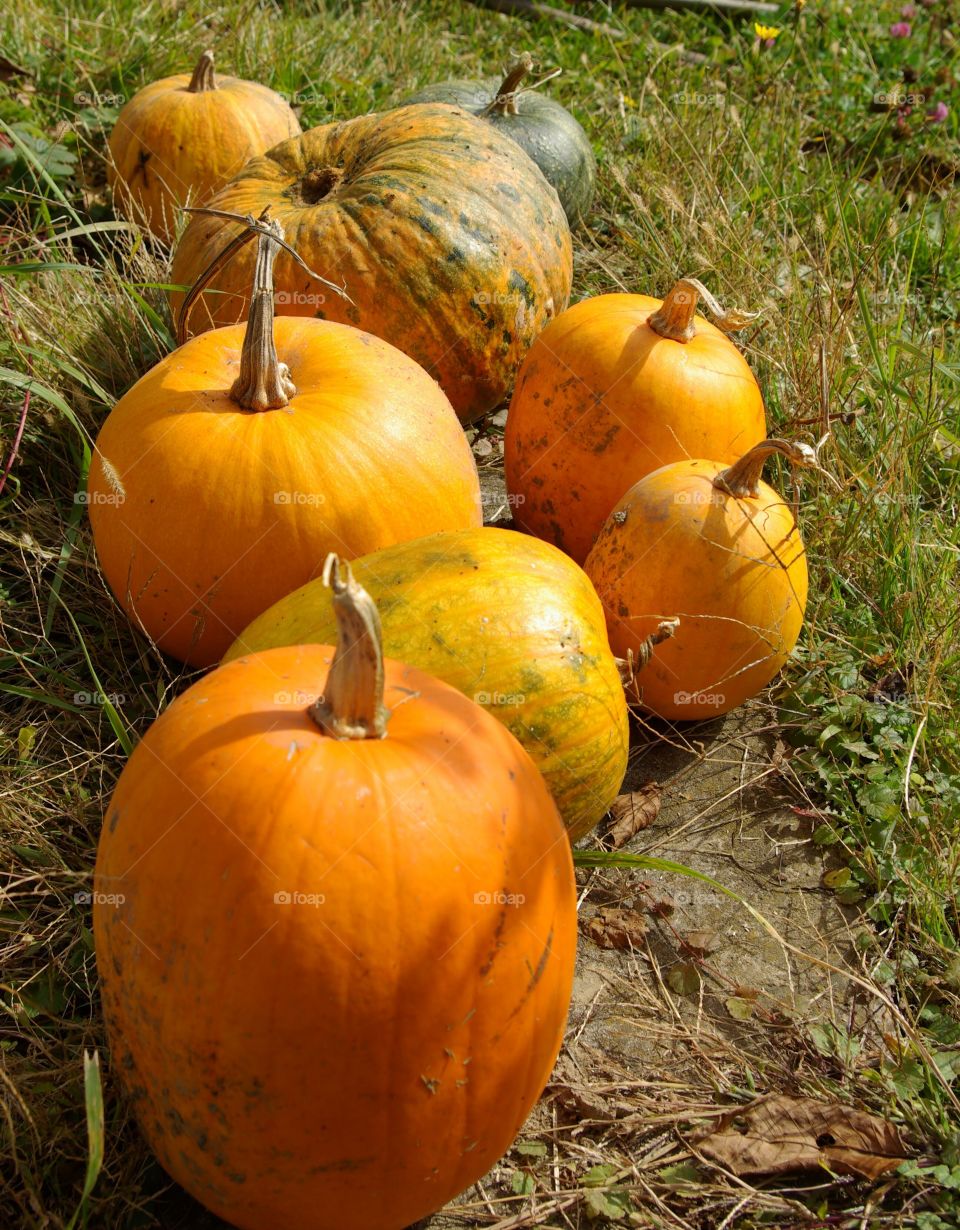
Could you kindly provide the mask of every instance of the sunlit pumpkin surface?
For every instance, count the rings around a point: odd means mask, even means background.
[[[759,692],[778,672],[798,639],[807,597],[808,577],[805,553],[790,506],[773,488],[761,481],[758,498],[737,498],[717,490],[712,481],[725,467],[712,461],[695,460],[664,467],[643,479],[624,498],[608,520],[584,566],[604,604],[612,649],[620,656],[639,653],[641,645],[663,619],[680,617],[676,635],[659,645],[637,679],[642,704],[653,713],[672,720],[702,720],[728,711]]]
[[[555,544],[582,563],[613,506],[637,480],[661,466],[690,457],[708,457],[730,462],[766,436],[761,390],[747,364],[730,339],[703,317],[695,316],[696,336],[686,344],[659,336],[646,322],[662,301],[642,295],[610,294],[583,300],[558,317],[537,339],[523,364],[512,399],[505,434],[505,465],[508,491],[519,498],[514,515],[520,527]]]
[[[574,840],[598,823],[619,790],[626,768],[629,740],[627,709],[617,665],[609,649],[602,607],[586,575],[566,556],[546,543],[511,531],[489,527],[431,536],[402,543],[352,562],[354,575],[376,601],[382,622],[385,652],[445,680],[485,707],[518,737],[543,773]],[[281,600],[251,624],[228,651],[226,660],[273,646],[336,640],[335,619],[330,593],[318,579]]]
[[[242,409],[228,395],[239,368],[243,326],[225,328],[194,338],[155,366],[118,402],[101,429],[89,474],[89,510],[100,566],[112,590],[132,620],[165,651],[193,665],[213,665],[245,626],[272,603],[318,574],[328,551],[359,555],[420,534],[481,524],[479,484],[472,455],[453,410],[435,381],[395,348],[367,333],[329,322],[279,316],[273,325],[278,355],[289,367],[297,391],[286,407],[254,413]]]
[[[308,267],[348,290],[349,303],[312,278],[284,252],[276,260],[277,313],[348,322],[386,339],[415,359],[438,380],[464,422],[494,407],[508,391],[520,362],[537,333],[568,303],[572,274],[571,237],[559,199],[534,163],[511,139],[456,107],[428,103],[318,127],[251,162],[212,202],[219,209],[258,216],[266,205]],[[255,253],[248,245],[215,276],[192,316],[192,329],[233,323],[246,316]],[[191,286],[240,228],[235,222],[199,216],[191,221],[175,253],[172,281]],[[175,292],[170,299],[175,314],[183,298]]]
[[[387,660],[385,702],[392,712],[385,738],[342,742],[320,732],[306,710],[323,688],[332,649],[308,646],[270,650],[220,667],[182,694],[149,730],[122,773],[104,823],[96,869],[94,931],[113,1069],[127,1090],[146,1138],[172,1176],[216,1214],[248,1230],[401,1230],[476,1181],[508,1148],[548,1078],[566,1025],[576,944],[576,899],[570,848],[563,825],[538,771],[505,726],[444,683]]]

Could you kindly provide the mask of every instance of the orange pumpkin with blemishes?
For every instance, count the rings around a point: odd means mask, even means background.
[[[202,206],[253,157],[300,132],[298,119],[286,101],[267,86],[233,77],[215,75],[212,51],[203,52],[192,75],[180,74],[152,82],[136,93],[122,109],[110,137],[107,176],[118,210],[131,220],[144,221],[154,235],[168,243],[174,235],[179,208],[188,203]]]
[[[338,650],[318,645],[271,649],[221,666],[184,692],[149,729],[121,775],[103,825],[95,874],[94,935],[113,1071],[129,1095],[145,1137],[170,1175],[213,1212],[243,1230],[401,1230],[429,1214],[481,1177],[510,1145],[549,1077],[566,1025],[576,950],[576,892],[569,844],[555,805],[531,760],[503,724],[450,686],[380,655],[377,613],[364,590],[332,569],[339,626]]]
[[[783,667],[800,634],[808,589],[807,556],[790,505],[760,477],[765,458],[777,451],[799,466],[812,463],[812,453],[806,446],[764,440],[731,467],[703,458],[678,462],[647,475],[624,496],[607,521],[584,565],[603,602],[613,651],[646,662],[645,643],[665,620],[679,620],[671,636],[662,642],[636,679],[639,701],[649,712],[670,720],[702,719],[724,714],[758,693]]]
[[[723,312],[698,282],[683,278],[663,302],[642,295],[612,294],[582,300],[552,322],[534,343],[519,373],[506,424],[504,453],[507,487],[514,500],[514,518],[521,528],[558,546],[581,564],[614,505],[635,482],[661,466],[690,457],[706,457],[729,463],[766,436],[764,406],[759,387],[745,360],[723,331],[741,327],[751,318],[745,313]],[[723,330],[694,314],[699,295],[716,307]]]
[[[219,209],[256,217],[268,205],[308,267],[345,288],[349,301],[333,294],[285,253],[275,262],[278,313],[350,323],[386,339],[417,361],[439,382],[464,422],[489,411],[504,397],[532,340],[568,301],[572,274],[571,237],[559,198],[533,161],[507,135],[452,105],[422,104],[315,128],[251,162],[210,204]],[[237,253],[215,275],[193,309],[189,326],[195,330],[241,321],[247,312],[253,253],[248,249]],[[192,286],[238,231],[236,222],[197,215],[182,236],[174,258],[173,282]],[[176,316],[184,297],[175,291],[170,302]]]

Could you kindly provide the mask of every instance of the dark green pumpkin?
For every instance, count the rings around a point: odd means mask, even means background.
[[[488,121],[510,136],[533,160],[557,192],[571,227],[586,215],[595,193],[596,161],[587,135],[573,115],[557,102],[535,90],[516,92],[532,67],[532,58],[525,52],[511,68],[504,80],[490,79],[475,81],[456,80],[428,86],[406,101],[410,103],[442,102],[456,105]]]

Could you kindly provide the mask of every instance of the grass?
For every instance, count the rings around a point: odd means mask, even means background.
[[[304,127],[394,104],[429,80],[494,72],[522,46],[565,73],[549,87],[585,124],[601,162],[599,204],[578,238],[575,296],[617,289],[663,293],[679,273],[697,274],[729,305],[764,309],[745,341],[777,432],[817,442],[840,491],[809,475],[799,478],[800,514],[814,574],[806,629],[777,700],[791,781],[822,842],[843,857],[834,890],[871,920],[863,951],[868,972],[921,1033],[923,1052],[908,1047],[877,1068],[858,1067],[826,1036],[819,1053],[837,1062],[825,1087],[887,1112],[907,1126],[919,1157],[883,1191],[875,1217],[934,1230],[960,1217],[960,1116],[953,1091],[960,1038],[960,732],[960,410],[960,213],[956,198],[958,108],[936,125],[924,119],[936,101],[956,100],[955,0],[918,8],[909,40],[889,37],[899,3],[785,5],[775,46],[757,47],[749,23],[591,4],[574,7],[622,30],[622,38],[498,16],[454,2],[285,5],[216,0],[201,11],[191,4],[38,0],[0,15],[7,66],[0,69],[0,425],[3,464],[23,423],[19,452],[0,495],[2,574],[0,851],[7,884],[1,899],[0,1076],[0,1224],[24,1227],[198,1225],[198,1213],[175,1206],[105,1073],[105,1111],[98,1111],[99,1081],[84,1052],[106,1053],[99,1025],[89,907],[85,904],[101,816],[128,749],[185,681],[176,667],[135,636],[109,600],[95,564],[81,500],[92,439],[113,401],[173,344],[163,290],[169,276],[167,254],[130,227],[115,225],[105,191],[102,148],[122,100],[147,81],[193,63],[200,47],[215,45],[220,66],[293,96]],[[861,1224],[863,1193],[829,1183],[812,1198],[767,1195],[742,1224]],[[689,1177],[677,1176],[652,1198],[631,1186],[634,1225],[716,1224],[689,1202]],[[557,1207],[550,1225],[618,1218],[600,1200]],[[926,93],[900,124],[885,99]],[[693,1102],[675,1116],[675,1126],[697,1119]],[[599,1177],[619,1190],[627,1180],[617,1169]],[[473,1225],[494,1220],[481,1201]],[[705,59],[689,64],[678,42]]]

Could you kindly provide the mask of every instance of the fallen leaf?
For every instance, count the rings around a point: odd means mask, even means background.
[[[675,994],[692,996],[699,992],[701,985],[701,977],[697,966],[693,963],[686,962],[673,966],[669,971],[666,978],[667,985]]]
[[[899,1166],[908,1156],[896,1127],[886,1120],[839,1103],[824,1102],[816,1099],[775,1096],[758,1100],[721,1118],[714,1130],[695,1141],[702,1154],[740,1176],[774,1175],[825,1168],[836,1175],[848,1175],[874,1180]]]
[[[694,930],[687,933],[682,937],[681,946],[685,954],[697,958],[703,958],[716,951],[720,943],[718,935],[714,932],[707,930]]]
[[[588,935],[600,948],[625,950],[640,946],[641,941],[646,934],[646,924],[641,914],[635,911],[611,907],[601,907],[588,922],[586,929]]]
[[[613,1122],[618,1117],[603,1097],[588,1087],[578,1083],[567,1083],[555,1086],[555,1099],[562,1108],[572,1113],[579,1119],[593,1120],[603,1122]]]
[[[647,828],[654,823],[659,814],[661,806],[661,787],[654,781],[648,781],[635,791],[618,796],[610,807],[612,822],[607,833],[608,848],[615,850],[621,848],[637,833]]]
[[[747,999],[735,996],[725,999],[725,1006],[728,1013],[732,1018],[742,1021],[748,1020],[752,1017],[755,1007],[755,1003]]]

